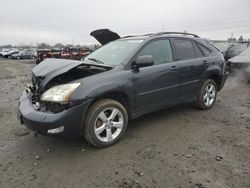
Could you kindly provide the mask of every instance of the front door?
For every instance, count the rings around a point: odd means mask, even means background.
[[[154,66],[144,67],[140,68],[139,71],[134,71],[134,88],[136,96],[135,103],[135,108],[137,112],[141,113],[152,110],[156,109],[167,104],[176,102],[178,98],[178,92],[179,78],[177,74],[178,67],[173,61],[173,57],[171,45],[169,39],[162,39],[156,40],[151,42],[144,47],[138,55],[137,57],[145,55],[152,55],[154,59]]]

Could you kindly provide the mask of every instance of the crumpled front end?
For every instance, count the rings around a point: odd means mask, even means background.
[[[64,60],[48,59],[42,62],[33,69],[32,76],[32,82],[28,84],[19,101],[19,106],[18,116],[21,122],[29,128],[42,134],[59,135],[78,135],[82,133],[85,112],[91,101],[86,99],[72,99],[70,96],[76,88],[72,90],[68,90],[64,91],[66,98],[61,94],[61,90],[56,93],[55,91],[49,94],[54,99],[47,100],[43,98],[47,92],[47,97],[48,97],[48,91],[57,88],[61,88],[66,85],[74,85],[74,81],[78,80],[78,85],[82,84],[79,79],[101,73],[111,69],[112,68],[99,65],[94,65],[72,60]],[[53,97],[58,95],[63,96],[63,100],[56,101]]]
[[[83,102],[78,105],[61,110],[62,107],[58,107],[61,109],[57,112],[53,112],[49,109],[47,105],[40,104],[38,101],[34,101],[34,95],[26,91],[25,90],[19,100],[18,115],[20,122],[32,130],[44,135],[53,135],[76,136],[82,134],[82,130],[84,119],[84,115],[87,108],[90,102],[91,101],[87,101]],[[55,109],[54,105],[51,109]]]

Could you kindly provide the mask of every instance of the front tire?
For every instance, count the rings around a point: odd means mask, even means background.
[[[103,99],[95,102],[91,105],[86,113],[84,127],[84,136],[87,141],[96,147],[101,148],[109,146],[114,144],[118,142],[124,135],[127,128],[128,121],[128,117],[127,112],[123,105],[115,100],[109,99]]]
[[[216,100],[217,94],[217,86],[214,80],[210,79],[206,79],[208,80],[205,80],[199,92],[198,91],[197,102],[197,107],[204,110],[210,109],[214,104]]]

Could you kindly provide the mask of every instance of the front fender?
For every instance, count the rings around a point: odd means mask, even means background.
[[[132,79],[133,77],[132,72],[128,70],[128,71],[111,72],[111,73],[103,75],[102,74],[94,76],[94,77],[85,78],[81,81],[82,83],[80,87],[72,94],[71,99],[72,100],[88,100],[97,98],[108,93],[115,92],[119,92],[123,93],[128,97],[131,102],[133,102],[134,97],[134,91]]]

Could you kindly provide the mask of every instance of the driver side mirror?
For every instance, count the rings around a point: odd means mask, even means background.
[[[137,58],[133,66],[134,68],[136,65],[136,68],[151,66],[154,64],[154,60],[152,55],[143,55],[145,56],[141,56],[137,57]]]

